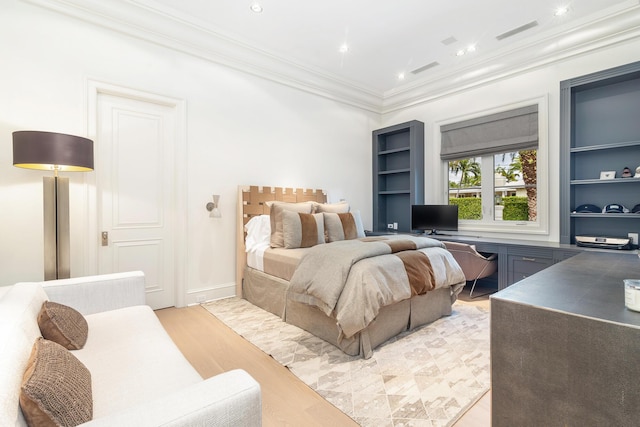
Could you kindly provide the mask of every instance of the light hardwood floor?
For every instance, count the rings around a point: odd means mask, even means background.
[[[170,308],[156,311],[157,316],[176,344],[201,376],[207,378],[228,370],[240,368],[245,370],[261,384],[263,404],[263,426],[358,426],[355,422],[324,399],[272,358],[242,338],[200,306],[192,306],[184,308]],[[481,399],[456,423],[454,427],[481,427],[490,426],[490,391]],[[488,298],[481,297],[467,302],[488,307]]]

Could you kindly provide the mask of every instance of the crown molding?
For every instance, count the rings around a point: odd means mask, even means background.
[[[640,38],[640,5],[634,0],[632,5],[613,12],[596,20],[587,21],[561,32],[555,31],[544,33],[534,39],[527,40],[497,51],[490,55],[460,67],[449,69],[426,80],[385,92],[383,99],[382,114],[389,113],[490,83],[575,57]],[[629,62],[640,59],[640,55],[636,58],[629,58]]]
[[[382,94],[343,80],[327,73],[321,72],[232,39],[222,34],[133,1],[121,0],[23,0],[21,1],[45,8],[128,36],[133,37],[184,53],[288,86],[372,112],[379,113],[382,102]]]
[[[380,114],[393,112],[522,73],[557,62],[639,38],[640,34],[640,6],[636,0],[630,0],[597,19],[587,19],[570,27],[557,28],[500,50],[460,67],[448,68],[422,80],[381,93],[319,70],[311,68],[246,44],[182,18],[132,0],[21,0],[77,19],[228,67],[281,84],[368,111]],[[629,58],[630,62],[639,58]]]

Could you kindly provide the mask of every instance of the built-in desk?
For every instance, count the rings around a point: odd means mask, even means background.
[[[498,288],[503,289],[510,285],[550,266],[573,256],[585,250],[574,245],[546,242],[509,239],[499,239],[454,235],[430,235],[429,237],[444,241],[450,241],[473,244],[479,252],[492,253],[498,253]]]
[[[625,309],[623,278],[640,278],[640,260],[636,251],[586,251],[537,273],[491,296],[492,423],[493,427],[510,426],[637,426],[640,421],[640,313]]]
[[[511,239],[481,237],[458,235],[437,234],[424,236],[444,241],[451,241],[475,245],[477,251],[485,253],[498,253],[498,289],[502,290],[515,283],[549,267],[583,252],[622,254],[637,254],[639,250],[620,250],[587,248],[574,245],[551,242]],[[375,235],[394,234],[385,232],[372,232],[368,231],[366,235]]]

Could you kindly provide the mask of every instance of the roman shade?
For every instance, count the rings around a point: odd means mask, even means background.
[[[538,141],[538,105],[533,105],[441,126],[441,152],[440,156],[442,160],[451,160],[463,158],[478,157],[484,155],[503,152],[509,152],[536,148]]]

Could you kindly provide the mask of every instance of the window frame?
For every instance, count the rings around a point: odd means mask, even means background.
[[[548,94],[538,97],[518,102],[447,119],[437,122],[434,128],[436,146],[440,151],[441,143],[441,126],[527,106],[537,104],[538,108],[537,185],[537,222],[494,220],[494,198],[495,186],[493,156],[498,153],[482,156],[474,156],[470,154],[467,158],[472,157],[482,158],[481,164],[482,176],[488,176],[492,178],[482,180],[481,192],[483,201],[482,210],[483,220],[459,220],[459,232],[486,232],[504,234],[521,234],[538,235],[549,234],[549,180],[547,171],[549,170],[548,145]],[[439,195],[439,202],[449,204],[449,160],[441,160],[438,155],[441,172],[441,181]],[[483,160],[491,156],[490,166]]]

